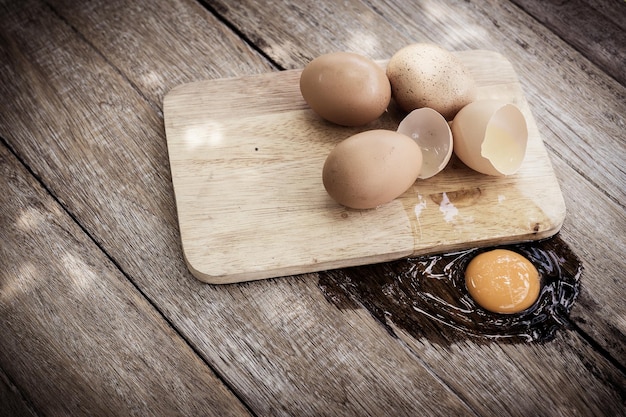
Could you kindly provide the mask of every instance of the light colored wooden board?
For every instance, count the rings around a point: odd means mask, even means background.
[[[443,172],[428,180],[419,180],[400,198],[373,210],[351,210],[338,205],[326,194],[321,181],[321,169],[328,152],[341,140],[359,131],[375,128],[396,129],[401,116],[391,111],[365,128],[345,128],[323,121],[309,109],[300,94],[298,84],[300,69],[236,78],[195,82],[174,88],[164,99],[164,118],[184,255],[193,274],[201,280],[213,283],[238,282],[385,261],[416,254],[443,252],[468,247],[507,243],[546,237],[558,232],[565,216],[565,205],[547,153],[512,66],[503,55],[488,51],[464,51],[456,54],[469,67],[479,86],[479,98],[498,98],[518,105],[525,115],[529,129],[528,151],[521,169],[513,177],[497,178],[475,173],[454,158]]]

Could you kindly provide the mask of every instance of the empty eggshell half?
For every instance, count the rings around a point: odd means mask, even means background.
[[[512,104],[496,100],[478,100],[467,105],[461,109],[451,123],[454,145],[454,152],[462,162],[474,170],[488,175],[501,176],[512,175],[519,169],[523,161],[526,151],[528,136],[526,121],[519,108]]]
[[[453,149],[453,139],[449,124],[443,116],[438,112],[431,108],[425,107],[411,111],[400,123],[398,127],[397,132],[410,137],[418,144],[421,149],[423,158],[421,171],[418,178],[425,179],[432,177],[444,169],[451,157]]]

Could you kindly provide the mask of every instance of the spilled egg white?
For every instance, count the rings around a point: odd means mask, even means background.
[[[443,170],[450,160],[453,150],[453,139],[449,124],[443,116],[432,108],[426,107],[414,110],[405,117],[400,123],[398,127],[397,132],[408,136],[414,140],[419,146],[422,152],[422,166],[418,178],[422,179],[426,179],[431,177]]]
[[[454,152],[464,164],[473,169],[484,174],[496,176],[503,176],[515,174],[521,166],[526,152],[528,137],[526,121],[519,108],[512,104],[497,100],[478,100],[467,105],[458,112],[451,124],[451,128],[453,136]]]

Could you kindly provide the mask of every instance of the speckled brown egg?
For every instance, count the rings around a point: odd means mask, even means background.
[[[407,112],[424,107],[430,107],[443,115],[447,120],[451,120],[461,108],[475,100],[476,96],[476,84],[468,70],[452,53],[437,45],[426,43],[417,43],[406,46],[395,53],[390,60],[387,66],[386,72],[391,84],[393,98],[401,109]]]
[[[347,207],[358,209],[370,209],[389,202],[398,197],[411,187],[418,177],[422,164],[422,156],[421,149],[414,140],[407,136],[393,131],[377,129],[358,133],[340,142],[328,155],[323,168],[322,178],[324,186],[331,197],[337,202]]]
[[[380,117],[387,108],[391,98],[391,89],[389,81],[383,68],[370,59],[359,54],[346,52],[335,52],[319,56],[312,61],[303,69],[300,79],[300,89],[304,99],[316,114],[327,120],[343,126],[359,126],[364,125]]]

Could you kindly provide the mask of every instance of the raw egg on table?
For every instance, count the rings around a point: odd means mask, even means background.
[[[443,170],[449,161],[453,151],[453,137],[448,123],[442,115],[433,109],[427,107],[414,110],[405,117],[400,123],[396,132],[409,136],[418,144],[421,149],[423,158],[422,168],[418,177],[421,179],[426,179],[431,177]]]
[[[373,121],[382,115],[388,107],[391,97],[391,87],[384,69],[368,58],[359,54],[346,52],[334,52],[317,57],[304,67],[300,79],[300,88],[302,96],[315,113],[327,120],[343,126],[361,126]]]
[[[528,259],[514,251],[503,249],[495,249],[478,255],[470,261],[465,271],[466,286],[470,295],[480,306],[492,312],[505,314],[518,313],[532,306],[538,298],[540,291],[540,281],[537,269]]]
[[[426,43],[415,43],[398,50],[391,58],[385,70],[391,84],[393,98],[400,108],[407,112],[424,107],[429,107],[442,114],[447,120],[451,120],[462,107],[475,100],[477,92],[475,81],[466,67],[452,53],[437,45]]]
[[[526,121],[520,110],[514,105],[506,102],[495,100],[479,100],[471,103],[462,108],[451,123],[454,145],[454,152],[464,164],[473,169],[484,174],[496,176],[502,176],[514,174],[520,168],[526,152],[528,136]]]
[[[323,184],[329,195],[337,202],[347,207],[358,209],[370,209],[389,202],[398,197],[411,187],[416,180],[420,172],[422,163],[422,155],[421,150],[414,140],[405,135],[389,130],[376,129],[358,133],[342,141],[330,152],[325,161],[322,174]]]

